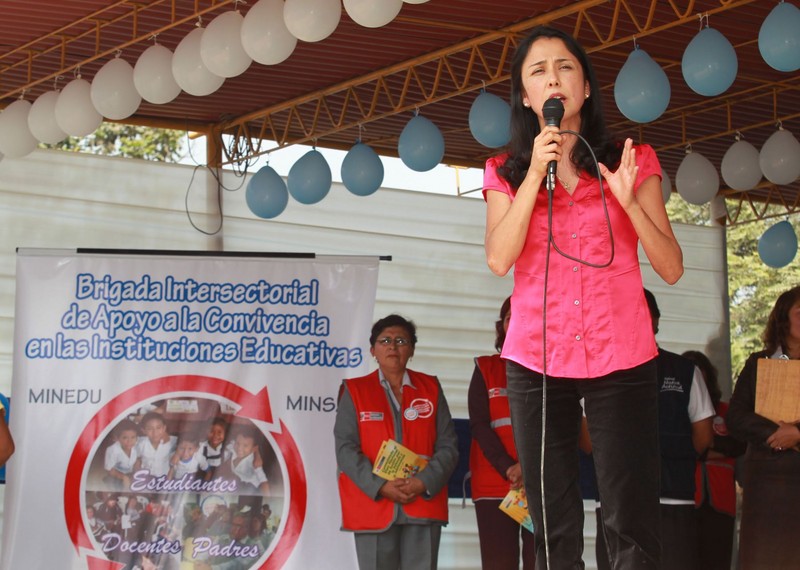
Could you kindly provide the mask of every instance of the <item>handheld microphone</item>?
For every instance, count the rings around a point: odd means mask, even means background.
[[[546,126],[554,126],[560,129],[560,124],[564,114],[564,107],[562,101],[557,98],[551,98],[546,100],[543,106],[542,113]],[[546,187],[549,193],[554,192],[557,166],[557,161],[553,160],[548,163],[546,178]]]

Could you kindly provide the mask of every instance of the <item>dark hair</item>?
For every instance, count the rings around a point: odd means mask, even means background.
[[[789,312],[793,305],[800,300],[800,286],[796,286],[781,294],[776,301],[774,306],[770,314],[762,337],[766,351],[771,355],[781,347],[784,351],[788,349],[787,342],[790,331]]]
[[[506,332],[504,328],[504,321],[511,308],[511,298],[510,296],[505,299],[500,309],[499,318],[495,323],[496,333],[495,349],[499,352],[501,351],[506,337]]]
[[[148,422],[155,420],[161,423],[166,427],[166,421],[162,414],[152,411],[145,414],[140,421],[140,426],[145,427]]]
[[[217,416],[213,419],[209,428],[215,425],[216,425],[222,426],[226,433],[226,436],[229,428],[229,423],[223,418]]]
[[[114,429],[114,433],[115,437],[119,437],[124,431],[134,431],[137,435],[140,435],[140,431],[139,427],[136,423],[129,419],[123,419]]]
[[[404,328],[408,334],[412,348],[416,345],[417,340],[416,333],[416,327],[414,323],[397,314],[391,314],[373,323],[369,341],[371,346],[375,345],[379,334],[388,328],[398,326]]]
[[[718,372],[716,368],[705,354],[699,351],[691,350],[684,352],[682,355],[693,362],[703,373],[708,391],[715,409],[717,409],[722,397],[722,392],[718,382]]]
[[[243,425],[239,427],[236,433],[236,437],[241,436],[245,438],[252,439],[255,444],[258,444],[257,430],[254,426],[250,425]]]
[[[654,294],[647,289],[644,289],[644,293],[651,316],[652,319],[660,318],[661,314],[659,309]]]
[[[202,438],[200,436],[195,430],[190,430],[179,433],[177,438],[176,445],[182,442],[188,442],[198,444]]]
[[[534,139],[540,132],[538,120],[531,114],[531,110],[523,105],[522,69],[524,61],[535,41],[541,38],[552,38],[561,39],[567,48],[578,60],[582,68],[584,76],[590,87],[590,96],[581,108],[581,128],[580,133],[592,147],[598,160],[611,168],[615,167],[619,162],[622,150],[621,146],[612,138],[605,125],[600,95],[601,90],[592,66],[585,51],[572,36],[560,30],[546,26],[535,27],[519,44],[512,60],[511,71],[511,137],[508,147],[509,154],[504,164],[498,169],[498,173],[516,189],[520,186],[529,168]],[[579,141],[574,145],[570,158],[580,169],[596,177],[600,176],[596,170],[590,151]]]

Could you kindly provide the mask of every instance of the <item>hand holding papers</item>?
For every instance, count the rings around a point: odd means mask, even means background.
[[[511,489],[506,496],[501,502],[499,509],[515,520],[526,529],[532,533],[534,532],[534,527],[527,506],[527,500],[524,488]]]
[[[382,443],[373,466],[373,473],[382,478],[391,481],[398,478],[409,478],[414,476],[426,466],[428,461],[397,442],[393,440],[387,440]]]

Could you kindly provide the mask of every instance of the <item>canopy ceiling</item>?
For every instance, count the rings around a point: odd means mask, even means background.
[[[396,156],[399,133],[417,108],[444,132],[446,164],[479,167],[495,150],[481,146],[470,134],[468,123],[469,108],[481,87],[506,99],[509,91],[508,64],[518,38],[533,26],[546,22],[576,35],[593,59],[604,94],[607,120],[616,133],[652,144],[672,181],[689,143],[718,167],[738,131],[758,149],[775,130],[777,122],[800,137],[800,73],[779,73],[766,64],[758,51],[758,28],[779,0],[615,0],[541,1],[431,0],[422,4],[404,4],[398,17],[386,26],[375,29],[358,26],[344,11],[334,34],[317,43],[299,42],[292,56],[274,67],[253,63],[245,73],[230,79],[214,94],[200,98],[184,93],[167,105],[142,104],[136,114],[125,122],[200,131],[218,137],[223,132],[235,135],[236,144],[226,149],[222,162],[236,161],[286,145],[304,143],[346,150],[360,137],[382,155]],[[118,52],[131,64],[156,40],[173,50],[200,18],[205,23],[236,6],[245,15],[254,1],[214,0],[4,0],[0,6],[0,105],[5,106],[24,93],[29,101],[52,89],[57,77],[60,87],[73,78],[77,69],[86,80]],[[613,96],[614,81],[635,42],[666,70],[672,91],[669,107],[661,117],[644,125],[628,121],[615,107]],[[719,97],[702,97],[688,88],[680,72],[683,50],[699,31],[701,14],[736,47],[739,70],[734,84]],[[788,212],[800,211],[800,181],[778,188],[764,179],[757,189],[741,193],[722,187],[721,194],[736,201],[729,205],[731,223],[737,221],[737,203],[760,216],[766,204],[779,205]],[[255,143],[261,137],[278,143]]]

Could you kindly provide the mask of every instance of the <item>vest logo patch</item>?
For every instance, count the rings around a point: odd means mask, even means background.
[[[490,399],[499,397],[503,397],[507,396],[507,388],[492,388],[488,390],[488,396]]]
[[[684,393],[683,387],[679,381],[674,377],[665,377],[661,388],[661,392],[677,392]]]
[[[361,422],[371,421],[383,421],[384,417],[384,413],[375,411],[363,411],[359,413],[359,418]]]
[[[433,410],[433,405],[431,401],[425,398],[418,398],[413,400],[410,404],[409,409],[413,409],[416,413],[416,417],[414,419],[418,418],[422,418],[422,419],[431,417]]]

